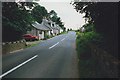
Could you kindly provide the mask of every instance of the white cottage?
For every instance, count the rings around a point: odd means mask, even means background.
[[[63,32],[63,29],[58,25],[57,24],[57,28],[60,34],[61,33]]]
[[[45,34],[50,35],[49,31],[52,30],[50,28],[45,25],[42,24],[44,23],[40,24],[38,22],[34,22],[36,23],[32,24],[33,28],[32,30],[27,32],[29,34],[33,34],[31,35],[38,36],[40,41],[40,39],[44,39],[45,38]]]
[[[48,22],[52,29],[52,31],[51,31],[53,35],[54,36],[64,31],[63,30],[59,25],[55,24],[56,23],[50,20]]]
[[[62,28],[55,24],[55,22],[50,21],[52,20],[47,20],[45,17],[42,21],[42,23],[40,24],[37,22],[36,22],[33,24],[32,25],[34,28],[30,31],[26,32],[29,34],[31,34],[35,36],[39,36],[39,39],[44,39],[46,34],[49,36],[52,36],[50,35],[54,36],[62,32],[63,32]]]

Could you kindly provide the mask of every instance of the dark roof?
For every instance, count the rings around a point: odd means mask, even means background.
[[[46,27],[50,29],[48,30],[52,30],[52,27],[47,23],[45,23],[44,26],[46,26]]]
[[[57,25],[52,21],[48,21],[53,24],[55,25],[53,26],[49,26],[53,29],[59,30],[57,29],[59,29]]]
[[[58,30],[63,29],[58,25],[54,24],[55,23],[51,21],[44,21],[40,24],[37,22],[36,22],[33,24],[31,25],[40,30],[50,30],[54,29]],[[53,23],[54,25],[55,26],[51,26],[47,23],[49,22]]]
[[[36,22],[32,24],[35,28],[42,30],[50,30],[49,26],[48,28],[47,25],[43,25],[38,23],[39,22]]]

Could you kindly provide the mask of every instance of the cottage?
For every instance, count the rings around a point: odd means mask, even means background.
[[[63,29],[56,24],[54,24],[56,23],[50,20],[48,22],[52,29],[51,33],[54,35],[52,36],[54,36],[64,31],[63,30]]]
[[[57,24],[58,32],[58,33],[62,33],[63,31],[63,29],[58,25]]]
[[[38,40],[43,39],[45,38],[45,34],[46,34],[50,31],[50,27],[49,29],[46,25],[40,24],[38,22],[34,22],[36,23],[32,24],[33,28],[32,30],[27,32],[28,34],[32,34],[32,35],[40,37],[38,38],[40,39]],[[48,35],[49,35],[49,34],[48,33]]]
[[[38,38],[40,39],[44,39],[45,37],[45,35],[52,36],[50,35],[54,36],[62,32],[63,31],[62,28],[55,24],[55,22],[50,21],[52,20],[47,20],[45,17],[42,21],[42,23],[40,24],[37,22],[36,21],[33,25],[32,23],[33,29],[32,30],[27,32],[28,34],[32,34],[32,35],[40,37]]]
[[[51,36],[52,34],[52,28],[50,24],[49,26],[49,22],[45,17],[42,21],[41,25],[42,25],[50,30],[47,30],[47,35]]]

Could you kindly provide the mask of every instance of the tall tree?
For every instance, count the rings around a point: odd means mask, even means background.
[[[2,29],[3,33],[2,31],[3,39],[2,37],[3,41],[13,41],[21,39],[21,35],[25,33],[26,33],[26,31],[31,29],[32,28],[31,25],[32,24],[34,20],[31,16],[30,11],[31,13],[31,8],[32,8],[37,4],[35,3],[34,3],[30,2],[32,3],[26,2],[27,3],[23,2],[18,2],[20,3],[12,2],[3,2],[2,5],[2,15],[3,13],[2,18],[2,27],[3,27]]]
[[[49,16],[51,20],[57,24],[65,31],[64,23],[62,21],[60,17],[58,17],[57,13],[53,10],[52,9],[49,13]]]
[[[95,31],[101,34],[101,36],[102,34],[104,38],[103,42],[104,44],[103,48],[104,48],[113,55],[117,56],[118,46],[117,47],[118,41],[118,3],[116,2],[105,2],[107,3],[101,2],[74,2],[73,5],[75,7],[76,11],[80,13],[84,13],[86,14],[85,17],[86,18],[93,22],[95,26]]]
[[[48,13],[46,9],[45,8],[45,7],[38,5],[35,7],[34,7],[31,13],[33,17],[37,22],[41,23],[43,18],[43,17],[47,17],[48,15]]]
[[[52,9],[49,13],[50,17],[56,16],[57,18],[57,13],[53,10]]]

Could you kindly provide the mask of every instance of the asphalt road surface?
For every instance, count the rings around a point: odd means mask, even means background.
[[[17,52],[6,55],[5,54],[2,58],[3,65],[2,66],[2,76],[1,74],[0,78],[79,78],[78,66],[76,50],[75,43],[76,37],[76,33],[72,31],[65,34],[63,34],[52,38],[41,42],[37,45],[33,47],[24,49],[24,50]]]

